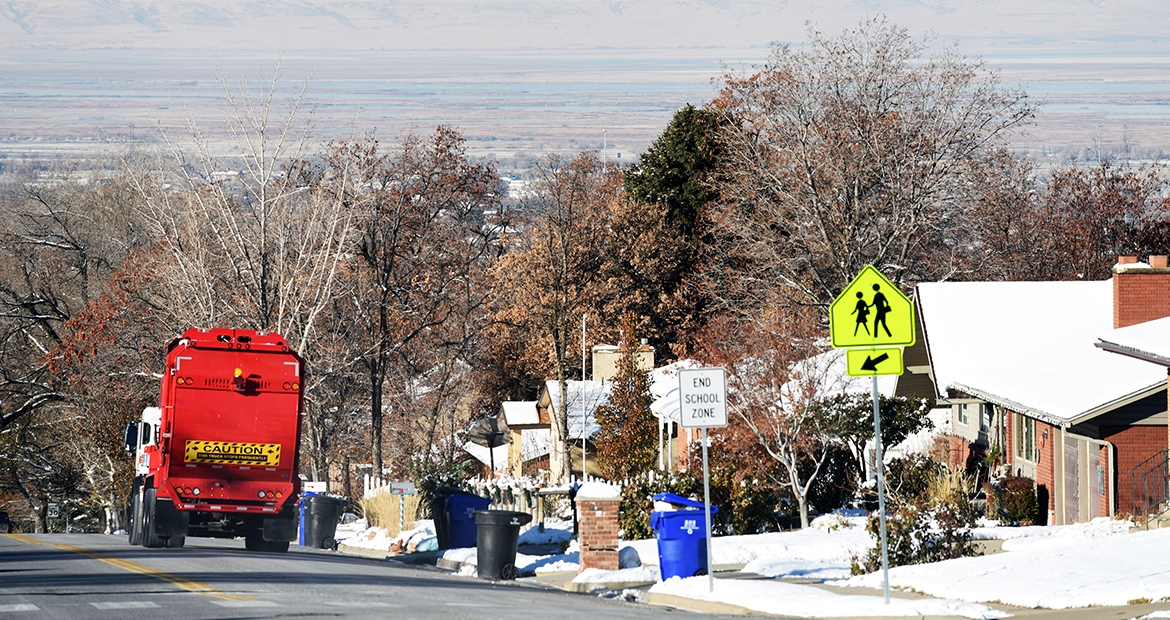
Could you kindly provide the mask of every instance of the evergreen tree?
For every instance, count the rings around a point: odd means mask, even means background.
[[[617,480],[649,470],[654,464],[657,454],[656,421],[650,410],[651,401],[648,372],[638,367],[637,360],[640,343],[637,330],[637,317],[631,313],[624,316],[622,321],[623,339],[618,371],[608,405],[597,408],[595,415],[600,429],[596,437],[598,460],[603,475],[610,480]]]
[[[676,112],[670,124],[641,157],[641,161],[626,172],[625,181],[627,192],[639,202],[661,205],[665,208],[668,221],[693,242],[698,239],[703,205],[713,197],[706,184],[706,174],[715,169],[718,158],[717,137],[718,114],[706,109],[693,107],[689,104]]]

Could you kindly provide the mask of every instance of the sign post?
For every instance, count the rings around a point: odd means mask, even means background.
[[[880,414],[880,398],[877,376],[882,375],[902,375],[904,367],[901,347],[913,345],[915,341],[915,315],[913,302],[872,265],[864,268],[830,306],[830,327],[832,347],[846,349],[847,373],[851,376],[871,376],[874,418],[875,468],[877,477],[884,601],[889,604],[888,550]]]
[[[713,592],[712,530],[710,504],[707,428],[719,428],[727,426],[726,387],[726,373],[724,368],[701,368],[679,370],[679,381],[680,423],[683,428],[702,428],[701,436],[704,484],[704,503],[706,531],[707,571],[709,592]]]
[[[390,487],[390,492],[399,497],[400,515],[400,526],[399,535],[404,530],[405,498],[406,495],[416,495],[416,488],[414,482],[391,482]]]
[[[52,534],[52,519],[58,518],[60,514],[58,503],[47,503],[47,516],[46,523],[48,532]]]

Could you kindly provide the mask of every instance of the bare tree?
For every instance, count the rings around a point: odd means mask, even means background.
[[[384,467],[383,432],[387,386],[392,390],[395,419],[418,412],[427,451],[439,429],[449,425],[456,378],[485,314],[486,295],[482,276],[497,246],[499,229],[485,220],[484,212],[499,210],[499,180],[491,166],[472,162],[466,155],[463,138],[451,128],[439,127],[428,139],[407,134],[399,148],[383,153],[372,139],[337,145],[329,160],[344,163],[357,172],[342,194],[355,216],[357,229],[347,293],[356,323],[353,343],[366,376],[370,399],[370,452],[377,471]],[[430,409],[426,413],[414,410],[418,406]]]
[[[964,185],[979,179],[971,174],[1010,130],[1029,120],[1034,112],[1022,91],[1003,88],[981,61],[963,58],[952,47],[925,58],[926,43],[915,42],[902,30],[878,17],[834,39],[813,30],[807,50],[775,45],[769,62],[745,74],[727,73],[717,106],[728,119],[721,126],[720,201],[712,215],[718,239],[709,252],[707,269],[724,311],[750,311],[772,303],[827,304],[865,264],[876,264],[896,282],[938,279],[952,267],[940,262],[950,229],[962,224]]]
[[[285,93],[278,69],[257,87],[245,79],[234,84],[221,74],[225,100],[225,126],[232,156],[221,156],[202,128],[191,123],[192,150],[166,137],[167,158],[158,162],[125,160],[128,170],[139,172],[134,176],[139,214],[158,245],[149,267],[155,275],[150,300],[176,332],[183,326],[226,326],[278,332],[303,356],[335,372],[344,372],[344,366],[324,361],[332,347],[319,325],[321,315],[333,305],[353,232],[353,214],[337,187],[347,186],[352,171],[344,166],[327,168],[309,165],[304,159],[309,146],[310,114],[304,113],[307,82],[294,92]],[[331,377],[314,369],[304,387],[310,425],[320,421],[322,408],[335,405],[314,391]],[[316,441],[307,441],[313,475],[324,475]]]

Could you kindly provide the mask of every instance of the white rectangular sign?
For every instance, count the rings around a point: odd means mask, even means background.
[[[710,428],[727,426],[726,387],[726,377],[724,368],[701,368],[679,370],[679,396],[681,425],[685,428]]]
[[[392,494],[403,495],[416,495],[416,488],[414,482],[392,482],[390,485],[390,490]]]

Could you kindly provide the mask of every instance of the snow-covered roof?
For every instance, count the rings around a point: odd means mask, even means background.
[[[608,403],[613,382],[595,381],[571,381],[566,381],[566,399],[568,437],[580,439],[582,435],[583,419],[586,432],[590,438],[600,430],[593,413],[597,408]],[[559,383],[555,380],[546,381],[546,387],[554,415],[559,415],[561,403]]]
[[[499,471],[507,470],[508,465],[508,444],[504,444],[492,449],[490,453],[488,448],[469,441],[462,446],[466,451],[478,460],[485,465],[492,466],[494,461],[494,470]]]
[[[1113,330],[1099,337],[1098,347],[1108,351],[1137,358],[1145,361],[1170,367],[1170,317]]]
[[[547,428],[539,429],[525,429],[521,431],[521,458],[524,463],[550,453],[550,430]]]
[[[651,405],[651,411],[656,417],[670,421],[678,422],[680,413],[678,394],[679,383],[678,374],[679,370],[691,368],[698,368],[703,365],[696,360],[690,359],[683,359],[652,370],[648,373],[650,382],[650,393],[654,400]]]
[[[794,370],[800,373],[814,373],[824,377],[820,384],[820,391],[813,398],[829,397],[839,394],[868,394],[872,392],[872,377],[849,377],[845,349],[831,349],[821,354],[795,364]],[[882,375],[877,377],[879,394],[890,398],[894,393],[896,382],[896,375]]]
[[[539,416],[537,406],[537,401],[503,401],[501,404],[502,414],[506,424],[510,427],[528,425],[535,425],[539,424]]]
[[[919,284],[916,293],[925,328],[919,338],[926,341],[938,390],[952,388],[1062,426],[1088,414],[1165,384],[1165,369],[1111,353],[1093,346],[1098,335],[1110,331],[1113,319],[1112,282],[1104,281],[1015,282],[952,282]]]

